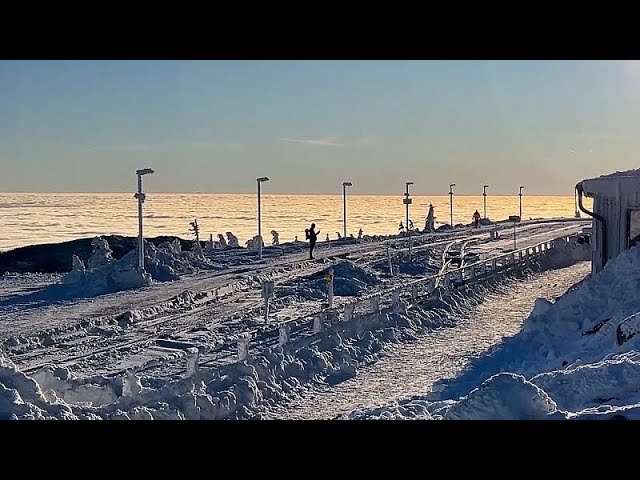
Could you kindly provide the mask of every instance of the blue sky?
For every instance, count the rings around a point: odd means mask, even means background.
[[[0,191],[65,192],[69,191],[126,192],[135,189],[135,169],[149,165],[157,172],[145,182],[150,192],[254,192],[256,176],[272,177],[264,191],[283,193],[340,193],[342,180],[354,181],[353,193],[402,193],[406,179],[414,181],[413,194],[447,194],[449,183],[456,183],[458,194],[478,194],[486,182],[494,194],[514,194],[522,183],[529,194],[572,194],[576,181],[603,173],[638,167],[637,156],[640,145],[640,67],[633,61],[237,61],[0,61]]]

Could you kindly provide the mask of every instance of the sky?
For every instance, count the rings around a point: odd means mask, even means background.
[[[151,167],[156,173],[145,178],[145,190],[159,192],[254,193],[258,176],[271,177],[263,187],[264,193],[341,193],[342,181],[352,181],[352,194],[402,194],[405,181],[413,181],[412,194],[445,195],[453,182],[457,194],[479,194],[486,183],[493,195],[513,195],[522,184],[529,195],[573,195],[573,187],[580,179],[638,167],[640,136],[640,62],[632,61],[225,61],[0,61],[0,192],[134,192],[136,168]]]

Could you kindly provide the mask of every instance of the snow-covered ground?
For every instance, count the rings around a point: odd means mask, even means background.
[[[540,297],[552,300],[564,293],[568,287],[581,280],[590,273],[590,262],[581,262],[570,267],[536,273],[525,278],[515,278],[486,295],[481,303],[469,309],[455,309],[455,326],[424,332],[418,335],[415,341],[390,343],[386,345],[384,357],[374,364],[362,368],[355,377],[336,385],[319,385],[309,389],[295,399],[274,409],[266,416],[277,419],[327,419],[345,416],[354,410],[371,409],[427,391],[439,380],[452,377],[464,369],[469,363],[506,337],[516,334],[529,314],[536,299]]]
[[[438,271],[443,250],[453,242],[473,245],[486,258],[512,248],[511,228],[501,229],[501,240],[489,241],[486,230],[461,230],[453,233],[429,235],[414,239],[411,265],[407,263],[406,238],[364,243],[348,242],[320,245],[317,261],[307,261],[303,245],[265,250],[265,261],[257,262],[253,253],[244,249],[228,254],[237,259],[216,270],[196,268],[193,273],[182,274],[175,280],[103,295],[56,296],[45,290],[61,286],[59,277],[40,278],[38,287],[29,289],[27,277],[5,275],[0,283],[0,353],[2,360],[0,383],[7,392],[5,411],[18,417],[95,418],[244,418],[261,414],[304,384],[322,377],[335,384],[353,376],[359,367],[373,361],[385,342],[413,337],[412,328],[434,328],[452,324],[451,314],[463,304],[475,304],[509,278],[495,280],[443,294],[430,304],[406,310],[383,307],[383,313],[363,332],[359,321],[336,325],[327,317],[328,332],[315,336],[309,326],[292,322],[288,348],[278,347],[277,331],[262,321],[261,281],[268,278],[276,282],[276,296],[270,308],[270,324],[308,316],[324,309],[326,285],[320,280],[330,266],[336,270],[336,306],[340,306],[351,298],[382,290]],[[518,228],[518,248],[579,231],[586,223],[557,221],[553,222],[525,222]],[[249,362],[235,362],[238,336],[251,332],[259,341],[251,342]],[[400,262],[400,276],[389,276],[387,261],[387,246],[392,246],[393,262]],[[186,366],[200,349],[199,370]],[[382,327],[371,333],[378,321]]]
[[[520,332],[473,361],[460,375],[438,382],[432,392],[382,408],[353,412],[349,418],[431,418],[458,419],[583,419],[640,418],[640,327],[640,248],[634,247],[610,262],[600,274],[586,279],[553,303],[539,298]]]

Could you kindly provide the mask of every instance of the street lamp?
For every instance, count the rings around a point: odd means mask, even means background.
[[[453,192],[452,187],[456,186],[455,182],[454,184],[449,184],[450,189],[449,193],[450,197],[450,215],[451,227],[453,230],[454,225],[453,224]]]
[[[522,221],[522,191],[524,187],[525,186],[520,186],[519,189],[519,195],[520,199],[519,199],[520,217],[520,221]]]
[[[346,225],[347,221],[347,214],[346,191],[346,187],[348,187],[352,186],[352,182],[343,182],[342,187],[343,185],[343,237],[346,238],[347,236],[347,229]]]
[[[412,200],[409,195],[409,186],[414,184],[414,182],[405,182],[406,184],[406,188],[405,197],[403,200],[404,205],[405,203],[406,209],[406,221],[405,228],[408,236],[409,234],[409,206],[412,202]]]
[[[137,193],[133,195],[138,201],[138,221],[139,225],[138,244],[138,266],[140,271],[144,271],[144,255],[143,232],[143,223],[142,204],[144,203],[146,196],[142,190],[142,176],[148,174],[152,174],[155,172],[150,168],[146,168],[144,169],[140,169],[136,171],[138,187]]]
[[[259,259],[262,259],[262,247],[261,224],[261,183],[264,182],[269,181],[269,177],[261,177],[257,179],[257,195],[258,205],[257,203],[258,209],[258,253]]]
[[[484,215],[484,219],[488,218],[487,217],[486,212],[486,188],[490,187],[488,186],[490,185],[484,185],[483,188],[483,197]]]

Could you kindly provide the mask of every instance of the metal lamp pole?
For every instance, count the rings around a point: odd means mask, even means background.
[[[346,188],[352,186],[352,182],[343,182],[342,187],[343,185],[343,235],[345,239],[347,236],[347,226],[346,228],[347,220],[347,211],[346,192]]]
[[[140,169],[136,171],[138,188],[137,192],[134,196],[138,201],[138,222],[139,226],[138,241],[138,267],[140,271],[144,271],[144,254],[143,231],[143,215],[142,211],[143,209],[142,204],[144,203],[146,196],[142,190],[142,176],[148,174],[152,174],[155,172],[150,168],[146,168],[144,169]]]
[[[269,181],[269,177],[261,177],[257,179],[257,195],[258,205],[257,203],[258,209],[258,253],[259,259],[262,259],[262,247],[261,224],[261,183],[264,182]]]
[[[409,206],[412,202],[412,199],[410,197],[409,190],[409,186],[414,184],[414,182],[406,182],[406,187],[405,198],[403,201],[406,207],[406,221],[405,228],[408,236],[409,232]]]
[[[454,184],[449,184],[450,189],[449,193],[450,199],[450,217],[451,227],[452,229],[454,225],[453,224],[453,192],[452,187],[456,186],[455,182]]]
[[[486,188],[490,187],[488,186],[490,185],[484,185],[483,188],[483,199],[484,215],[484,219],[488,218],[487,217],[486,212]]]
[[[520,217],[520,221],[522,221],[522,191],[524,187],[525,186],[520,186],[519,189],[519,197],[520,197],[519,201]]]

